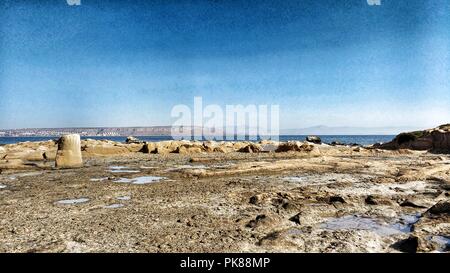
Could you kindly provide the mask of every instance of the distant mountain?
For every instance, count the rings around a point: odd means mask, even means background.
[[[339,127],[317,126],[305,128],[297,129],[288,129],[280,130],[280,135],[394,135],[398,134],[402,132],[413,131],[421,129],[420,127]]]

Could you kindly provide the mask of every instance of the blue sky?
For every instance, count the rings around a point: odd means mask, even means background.
[[[317,125],[373,127],[392,126],[430,127],[450,122],[450,0],[381,0],[381,6],[369,6],[365,0],[241,1],[212,0],[208,1],[136,1],[81,0],[81,6],[68,6],[65,0],[44,1],[2,0],[0,7],[0,128],[110,126],[138,126],[171,125],[170,111],[175,104],[192,105],[194,96],[202,96],[205,104],[280,104],[281,128],[299,128]]]

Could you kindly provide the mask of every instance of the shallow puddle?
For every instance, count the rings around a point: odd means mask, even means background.
[[[175,171],[189,169],[208,169],[210,168],[204,165],[180,165],[175,167],[167,169],[166,171]]]
[[[128,168],[129,167],[121,166],[110,166],[109,168],[111,173],[138,173],[141,171],[137,170],[133,170]]]
[[[43,172],[29,172],[25,173],[20,173],[14,174],[9,176],[9,179],[13,180],[17,180],[15,179],[25,177],[35,176],[43,174]]]
[[[110,205],[104,206],[104,208],[111,209],[120,208],[125,206],[122,204],[112,204]]]
[[[8,186],[0,184],[0,189],[3,189],[7,187]]]
[[[117,200],[126,201],[131,200],[131,197],[129,196],[120,196],[116,198]]]
[[[412,231],[412,225],[416,223],[419,219],[420,218],[420,214],[416,214],[418,215],[405,215],[401,216],[399,221],[396,223],[392,224],[392,226],[402,232],[407,233]]]
[[[439,246],[439,251],[445,251],[443,252],[450,251],[450,236],[446,236],[434,235],[427,238],[431,241],[435,243]]]
[[[97,182],[99,182],[104,181],[110,179],[107,177],[103,177],[101,178],[94,178],[90,179],[90,181]]]
[[[337,182],[337,180],[334,176],[333,178],[324,176],[310,175],[303,175],[301,176],[293,176],[283,177],[282,179],[285,181],[301,184],[306,185],[325,185],[335,183]]]
[[[121,179],[114,181],[118,183],[122,183],[141,184],[139,185],[153,183],[158,182],[161,180],[165,179],[165,177],[151,176],[141,176],[143,177],[130,178],[132,179],[126,178],[119,178]]]
[[[333,218],[323,223],[322,223],[321,227],[325,229],[332,230],[365,230],[372,231],[382,236],[388,236],[403,233],[407,233],[411,232],[412,226],[418,219],[418,217],[409,215],[401,217],[400,221],[393,224],[384,223],[377,219],[373,218],[356,216],[354,215],[350,215],[337,218]]]
[[[219,164],[209,165],[213,168],[220,169],[227,169],[236,165],[237,164],[231,163],[227,163],[229,164]]]
[[[78,204],[87,202],[90,200],[87,198],[79,198],[77,199],[72,199],[60,200],[55,203],[57,204],[61,204],[65,205]]]

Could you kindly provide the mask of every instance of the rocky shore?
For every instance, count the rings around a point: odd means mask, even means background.
[[[0,147],[0,252],[446,252],[450,250],[450,156],[445,152],[449,127],[442,127],[406,141],[399,135],[392,143],[366,147],[360,146],[323,144],[315,138],[304,141],[281,142],[265,141],[258,142],[170,141],[147,143],[134,139],[121,143],[111,141],[83,140],[79,143],[83,164],[74,168],[60,168],[54,164],[62,145],[55,141],[19,143]],[[431,140],[431,145],[417,145]]]

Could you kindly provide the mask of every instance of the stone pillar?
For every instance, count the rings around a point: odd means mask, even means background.
[[[80,135],[76,134],[72,134],[70,135],[65,135],[61,137],[58,141],[58,148],[56,158],[56,167],[61,168],[73,168],[82,167],[83,165],[81,152],[81,148]]]

